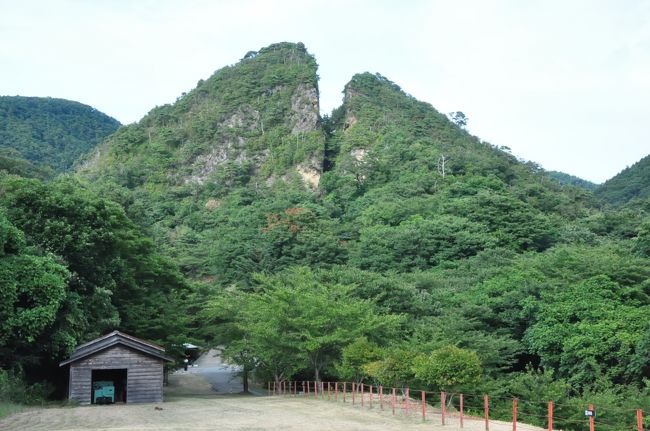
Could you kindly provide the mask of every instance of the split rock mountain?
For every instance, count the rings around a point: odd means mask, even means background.
[[[220,70],[172,104],[155,108],[137,124],[126,126],[108,138],[82,165],[79,174],[125,207],[130,217],[154,231],[156,241],[178,259],[186,273],[231,282],[248,273],[280,269],[292,263],[323,266],[352,262],[361,269],[407,271],[434,267],[442,262],[465,258],[494,247],[504,247],[517,252],[546,249],[562,239],[562,230],[590,212],[592,196],[579,187],[562,187],[535,164],[519,162],[515,157],[465,132],[428,104],[417,101],[383,76],[366,73],[354,76],[344,89],[344,104],[329,117],[319,118],[317,63],[302,44],[280,43],[248,54],[238,63]],[[269,234],[299,216],[285,212],[296,207],[305,225],[281,240]],[[412,232],[426,232],[403,243],[397,238]]]
[[[5,175],[0,182],[0,203],[6,208],[8,229],[23,232],[24,253],[59,255],[61,277],[67,300],[51,309],[56,336],[50,326],[34,339],[64,339],[63,347],[44,353],[24,344],[17,349],[30,358],[63,356],[77,342],[117,328],[171,347],[190,334],[200,343],[219,333],[219,319],[206,319],[204,304],[230,290],[253,292],[260,281],[254,274],[292,278],[296,273],[317,284],[353,286],[352,297],[373,303],[381,313],[399,314],[405,319],[397,338],[383,341],[399,350],[438,348],[450,344],[477,352],[486,381],[514,394],[522,386],[579,392],[597,380],[640,391],[649,368],[650,300],[650,231],[647,194],[626,192],[619,209],[606,206],[598,195],[568,179],[558,181],[534,163],[520,161],[508,152],[472,135],[430,106],[403,92],[399,86],[379,74],[359,73],[345,86],[343,104],[328,116],[320,117],[317,63],[301,43],[278,43],[248,54],[238,63],[218,70],[172,104],[155,108],[137,123],[120,127],[74,165],[74,171],[46,183]],[[2,354],[13,348],[0,345],[0,364],[20,360]],[[553,370],[553,375],[530,374],[530,366]],[[327,352],[332,361],[340,360],[342,345]],[[631,175],[641,189],[649,187],[640,174]],[[70,325],[70,309],[83,318]],[[629,170],[647,172],[641,163]],[[600,307],[603,313],[590,313],[591,306]],[[599,346],[587,348],[596,337]]]

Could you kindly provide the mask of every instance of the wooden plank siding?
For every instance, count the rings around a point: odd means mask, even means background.
[[[115,369],[127,369],[127,403],[148,402],[163,402],[163,360],[121,345],[115,345],[92,355],[71,363],[70,368],[69,399],[77,401],[81,404],[91,404],[92,370]]]

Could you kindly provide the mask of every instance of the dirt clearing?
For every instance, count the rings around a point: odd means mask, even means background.
[[[390,411],[370,410],[345,404],[316,400],[243,396],[209,396],[210,397],[174,398],[162,404],[140,404],[41,409],[15,414],[0,421],[0,430],[38,430],[59,431],[104,430],[120,431],[135,430],[167,430],[186,431],[223,430],[298,430],[302,431],[339,429],[348,431],[421,430],[443,430],[458,429],[457,423],[442,427],[435,417],[436,425],[429,418],[425,423],[413,412],[411,417],[393,416]],[[511,424],[495,422],[490,423],[490,430],[512,430]],[[464,429],[475,430],[484,429],[481,421],[467,421]],[[523,426],[519,429],[533,429]]]
[[[233,392],[241,390],[241,381],[236,378],[237,369],[221,362],[214,352],[197,361],[197,367],[191,367],[186,371],[181,370],[169,376],[169,385],[165,389],[165,402],[157,404],[124,404],[36,409],[14,414],[0,421],[0,431],[77,431],[88,430],[105,431],[166,430],[183,431],[231,430],[308,431],[339,429],[347,431],[454,430],[459,428],[458,418],[447,418],[447,426],[440,426],[441,417],[430,406],[426,422],[423,423],[415,400],[408,416],[398,409],[395,417],[387,406],[381,411],[376,399],[372,409],[358,405],[353,406],[348,398],[347,403],[305,398],[229,395]],[[482,420],[465,418],[464,431],[484,431],[484,425]],[[490,421],[490,431],[510,431],[513,426],[509,423]],[[518,424],[518,429],[524,431],[540,429]]]

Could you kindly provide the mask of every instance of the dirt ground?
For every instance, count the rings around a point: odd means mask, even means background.
[[[0,431],[79,431],[83,430],[112,431],[158,431],[257,430],[309,431],[339,429],[348,431],[445,430],[459,429],[459,418],[447,418],[447,426],[442,427],[440,416],[430,407],[424,423],[416,402],[411,406],[408,414],[399,408],[395,417],[387,405],[383,411],[375,400],[372,410],[368,406],[352,405],[348,395],[347,402],[312,398],[239,395],[234,393],[242,384],[235,379],[237,370],[219,362],[218,358],[206,355],[198,366],[172,374],[165,390],[165,402],[157,404],[123,404],[33,409],[11,415],[0,420]],[[483,420],[465,418],[464,430],[481,431],[485,430]],[[490,421],[490,431],[512,431],[512,424]],[[538,428],[518,424],[518,431],[542,431]],[[257,390],[260,395],[266,390]]]
[[[341,429],[346,431],[423,430],[441,430],[458,429],[458,422],[454,420],[446,426],[441,426],[439,416],[431,416],[423,423],[420,416],[413,411],[408,417],[401,415],[392,416],[390,410],[381,411],[377,406],[371,410],[347,403],[300,398],[296,399],[273,397],[233,396],[171,396],[162,404],[141,404],[55,408],[41,409],[15,414],[0,421],[0,430],[14,431],[41,430],[55,431],[108,430],[114,431],[151,430],[197,431],[212,430],[298,430],[303,431]],[[483,421],[466,419],[464,430],[484,430]],[[511,423],[490,422],[491,431],[508,431],[512,429]],[[517,429],[534,430],[521,424]]]

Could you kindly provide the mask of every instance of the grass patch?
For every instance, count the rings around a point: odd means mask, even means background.
[[[0,419],[10,415],[16,413],[20,412],[26,409],[26,406],[7,401],[0,401]]]

